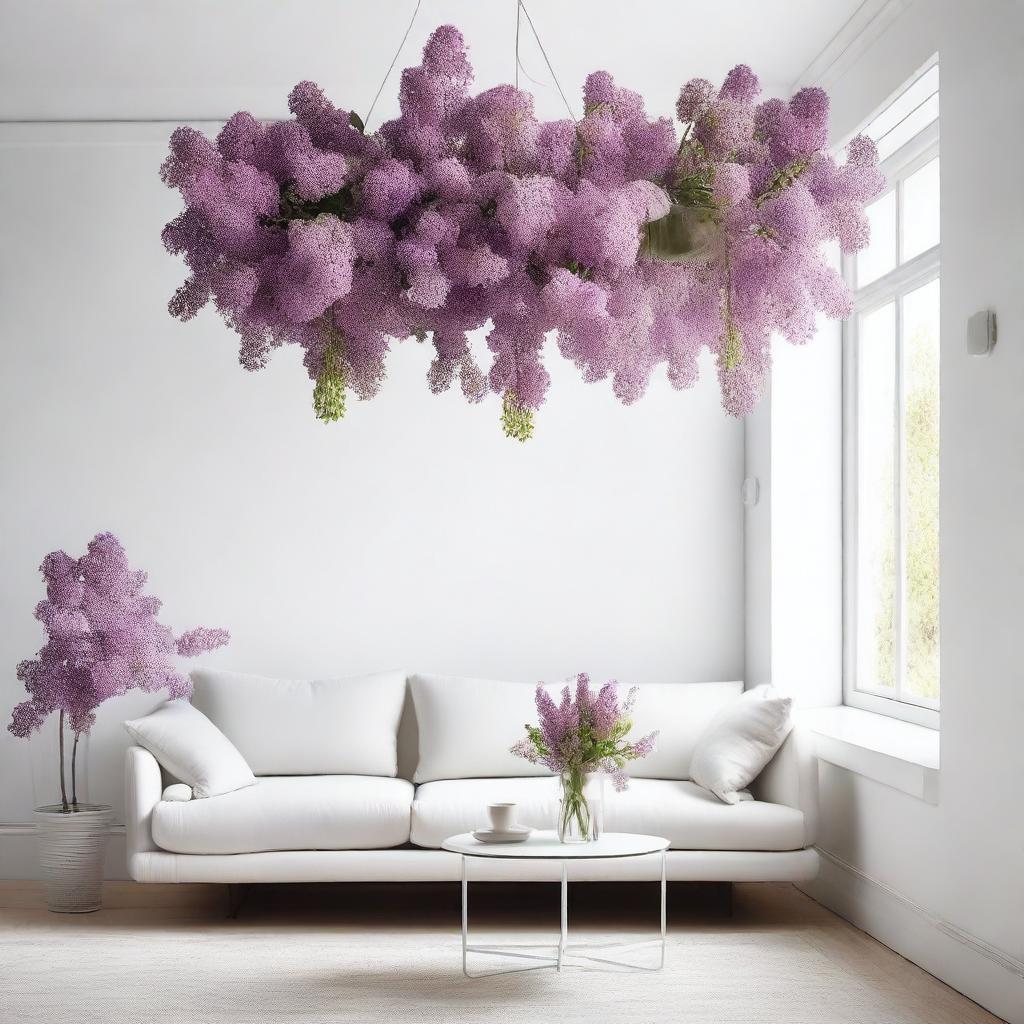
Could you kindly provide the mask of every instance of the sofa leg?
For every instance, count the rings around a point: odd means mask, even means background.
[[[241,908],[248,894],[248,885],[244,884],[237,884],[229,883],[227,887],[228,893],[228,903],[226,915],[227,919],[237,919],[239,915]]]
[[[734,888],[733,883],[725,883],[722,898],[722,903],[725,914],[731,918],[733,915],[733,892]]]

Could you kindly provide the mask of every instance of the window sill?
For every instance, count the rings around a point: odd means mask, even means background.
[[[932,804],[938,804],[940,739],[938,731],[847,706],[802,710],[798,722],[814,735],[816,752],[819,759],[872,779]]]

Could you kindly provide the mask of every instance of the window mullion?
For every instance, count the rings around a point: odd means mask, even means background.
[[[844,325],[843,340],[848,349],[844,352],[845,364],[851,374],[849,384],[844,391],[846,442],[844,473],[844,497],[853,496],[853,500],[844,501],[844,569],[846,576],[845,600],[846,604],[844,646],[846,650],[846,666],[847,678],[844,682],[844,699],[847,686],[854,690],[859,689],[859,645],[860,628],[858,603],[859,597],[858,560],[859,554],[858,526],[860,519],[859,487],[860,471],[860,347],[859,314],[854,314]]]
[[[895,295],[894,300],[895,332],[896,336],[894,373],[895,377],[894,399],[895,403],[894,472],[893,490],[894,504],[895,574],[895,600],[894,619],[896,664],[894,668],[898,700],[905,701],[905,646],[906,624],[904,590],[905,573],[904,480],[905,439],[904,424],[905,403],[904,398],[904,324],[902,295]]]
[[[894,501],[895,511],[893,527],[895,534],[895,613],[894,617],[896,662],[894,673],[898,700],[905,701],[905,640],[906,630],[904,588],[905,577],[904,482],[905,439],[904,434],[904,366],[903,307],[902,294],[893,295],[896,339],[895,350],[895,374]],[[903,206],[904,202],[904,182],[901,176],[895,186],[895,217],[896,267],[902,266],[904,246]]]
[[[896,258],[894,268],[900,268],[903,264],[904,238],[902,210],[904,201],[904,181],[902,177],[896,181],[894,190],[895,194],[895,232]]]
[[[935,245],[882,277],[859,289],[853,291],[852,303],[854,312],[869,312],[887,303],[894,295],[911,290],[931,280],[938,274],[940,265],[940,245]]]

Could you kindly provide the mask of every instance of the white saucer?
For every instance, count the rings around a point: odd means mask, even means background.
[[[472,831],[473,837],[478,841],[484,843],[514,843],[526,841],[533,834],[533,829],[525,826],[515,826],[509,831],[499,831],[492,828],[482,828]]]

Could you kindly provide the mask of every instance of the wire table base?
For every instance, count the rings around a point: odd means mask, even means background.
[[[561,860],[560,907],[560,931],[558,945],[544,944],[481,945],[469,943],[469,892],[468,857],[463,854],[461,887],[462,899],[462,966],[464,975],[469,978],[480,978],[503,974],[549,969],[560,971],[565,967],[595,970],[616,970],[626,972],[657,972],[664,968],[667,923],[666,904],[667,885],[666,876],[666,854],[662,849],[660,887],[660,937],[632,941],[570,945],[568,941],[568,868],[566,860]],[[537,962],[515,967],[507,967],[494,970],[470,972],[469,954]],[[654,946],[658,952],[657,965],[649,966],[618,959],[618,954]],[[535,951],[550,950],[547,954]]]

